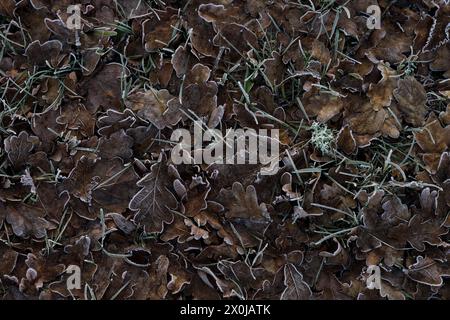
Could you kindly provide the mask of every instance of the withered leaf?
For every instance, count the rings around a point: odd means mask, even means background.
[[[303,279],[303,275],[299,271],[296,266],[291,263],[289,263],[284,266],[284,281],[285,289],[282,293],[280,299],[283,300],[307,300],[312,296],[311,290],[307,283]]]
[[[430,65],[430,69],[433,71],[444,72],[444,76],[447,78],[450,78],[450,43],[445,44],[447,45],[441,46],[438,50],[437,48],[436,55],[434,60]]]
[[[131,234],[136,228],[136,226],[130,221],[126,219],[123,215],[116,213],[110,213],[106,216],[109,217],[111,217],[118,228],[122,231],[127,234]]]
[[[344,126],[339,132],[337,136],[337,144],[339,148],[343,150],[346,154],[352,154],[356,149],[357,148],[356,141],[353,135],[352,130],[348,127],[350,126]]]
[[[245,189],[240,182],[234,182],[231,190],[221,190],[221,195],[224,205],[228,210],[227,217],[231,218],[248,219],[258,221],[267,221],[270,217],[265,204],[264,203],[258,204],[257,195],[254,186],[250,185]]]
[[[129,208],[136,212],[134,219],[136,223],[143,226],[146,232],[162,232],[164,228],[164,223],[171,223],[173,220],[173,213],[170,211],[177,207],[178,201],[170,189],[175,179],[180,179],[179,175],[175,167],[171,164],[167,164],[167,159],[164,153],[161,153],[157,163],[152,165],[150,173],[137,182],[137,186],[142,189],[134,195],[129,204]]]
[[[93,171],[96,161],[83,155],[78,162],[76,166],[70,173],[68,177],[67,183],[69,190],[69,192],[82,201],[88,203],[90,203],[92,199],[92,191],[95,186],[99,184],[99,176],[94,174]]]
[[[392,70],[389,66],[383,64],[379,64],[378,67],[382,74],[382,78],[379,83],[375,84],[371,84],[369,87],[368,95],[370,98],[371,103],[376,110],[386,107],[390,106],[393,95],[394,90],[397,86],[396,72]]]
[[[33,149],[37,142],[37,137],[33,136],[29,136],[27,132],[23,131],[17,136],[10,136],[4,140],[4,144],[5,150],[8,154],[8,158],[13,166],[17,169],[24,165],[26,162],[30,153]]]
[[[418,144],[422,150],[426,153],[440,153],[446,150],[446,149],[450,144],[450,125],[444,128],[436,118],[430,117],[427,124],[419,131],[414,134]]]
[[[56,120],[57,123],[62,125],[69,130],[78,131],[82,137],[88,137],[92,136],[94,132],[95,122],[95,117],[86,109],[84,105],[80,104],[70,104],[63,107],[61,114]]]
[[[418,256],[416,262],[410,266],[406,269],[404,271],[408,277],[417,282],[431,286],[441,286],[443,282],[442,276],[444,275],[440,269],[437,262],[428,257],[423,258],[422,256]]]
[[[309,116],[317,116],[317,121],[322,122],[327,122],[342,111],[344,106],[342,99],[333,95],[325,93],[321,93],[320,95],[312,97],[305,105],[305,109]]]
[[[164,89],[157,91],[152,88],[149,90],[136,92],[132,94],[127,98],[126,105],[139,116],[155,125],[159,129],[163,129],[168,126],[176,124],[181,119],[181,114],[175,110],[169,109],[168,104],[169,101],[177,98],[171,95],[168,91]]]
[[[39,239],[44,238],[47,234],[47,230],[50,226],[49,222],[44,219],[45,213],[42,209],[32,206],[24,204],[20,204],[16,205],[11,204],[6,206],[6,220],[11,226],[14,233],[18,236],[24,238],[33,237]]]
[[[442,243],[442,239],[439,237],[449,232],[448,230],[439,224],[428,221],[424,221],[419,215],[414,215],[411,219],[408,224],[408,236],[407,240],[416,250],[421,251],[425,251],[425,243],[433,245],[438,245]]]
[[[5,0],[7,1],[3,1],[0,5],[0,13],[3,13],[1,14],[12,16],[15,8],[16,4],[15,0]]]
[[[0,266],[0,275],[3,279],[3,275],[9,275],[14,269],[16,265],[18,256],[19,256],[18,252],[17,252],[6,245],[2,243],[0,245],[0,254],[2,257],[2,263]]]
[[[32,65],[41,66],[45,65],[47,62],[54,67],[57,65],[58,61],[59,55],[62,49],[62,45],[60,41],[56,40],[51,40],[41,44],[39,40],[36,40],[28,45],[27,50],[26,48],[25,54],[29,60]]]
[[[413,77],[409,76],[405,78],[398,81],[398,88],[394,90],[394,96],[398,102],[400,111],[405,115],[405,121],[415,126],[419,126],[423,124],[425,119],[426,109],[426,92],[422,84]]]
[[[150,52],[158,49],[165,48],[170,42],[175,40],[178,33],[174,32],[176,30],[177,26],[178,17],[177,12],[175,9],[168,7],[165,11],[153,10],[153,14],[150,19],[145,20],[142,24],[142,37],[145,49]]]
[[[98,148],[99,150],[99,154],[102,159],[112,159],[117,157],[127,161],[134,154],[131,148],[133,144],[133,139],[127,135],[123,129],[122,129],[110,135],[110,137],[103,137],[100,139]]]
[[[104,136],[108,136],[117,131],[121,129],[127,129],[131,127],[136,122],[136,118],[134,114],[130,109],[126,109],[122,112],[116,111],[112,109],[108,109],[105,115],[98,118],[97,125],[99,127],[98,131],[100,135]]]
[[[111,63],[106,65],[97,73],[87,80],[83,87],[87,89],[86,106],[87,110],[94,113],[101,107],[119,110],[121,103],[121,84],[124,78],[129,75],[129,70],[117,63]]]
[[[450,42],[450,32],[449,28],[450,12],[450,7],[446,1],[440,1],[445,2],[440,5],[437,10],[433,19],[433,24],[426,44],[423,50],[434,50],[439,47],[449,42]]]

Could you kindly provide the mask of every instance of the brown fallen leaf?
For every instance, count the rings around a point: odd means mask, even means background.
[[[417,127],[423,124],[425,120],[426,108],[426,92],[422,84],[413,77],[409,76],[404,79],[400,79],[398,82],[398,88],[394,90],[394,96],[399,104],[399,110],[403,113],[405,117],[405,121]]]
[[[44,238],[47,234],[47,230],[52,226],[48,221],[44,219],[45,215],[45,211],[39,208],[31,206],[24,204],[12,204],[6,206],[6,222],[11,225],[13,231],[18,237],[25,238],[33,237],[34,238],[40,239]]]
[[[181,114],[175,110],[168,109],[168,102],[173,99],[178,99],[173,96],[165,89],[157,91],[152,88],[149,90],[144,92],[142,91],[131,94],[126,101],[126,105],[139,116],[155,125],[158,129],[162,129],[168,126],[175,125],[181,118]]]
[[[167,163],[167,158],[162,152],[156,164],[152,165],[150,173],[137,182],[137,186],[141,188],[130,201],[129,206],[131,210],[136,211],[134,218],[135,223],[143,226],[146,232],[162,232],[164,228],[164,223],[168,224],[173,222],[173,213],[170,211],[177,207],[178,201],[170,189],[174,181],[180,178],[176,168],[172,165]]]

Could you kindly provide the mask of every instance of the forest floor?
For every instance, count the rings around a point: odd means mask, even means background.
[[[0,298],[15,299],[450,299],[450,248],[450,3],[446,0],[314,0],[304,1],[272,0],[83,0],[80,6],[69,0],[0,0],[0,262]],[[267,175],[267,162],[232,164],[207,162],[205,154],[210,148],[205,133],[224,136],[232,129],[242,129],[241,133],[278,132],[278,152],[271,161],[278,169]],[[204,141],[183,141],[193,162],[177,162],[178,141],[173,133],[196,137],[199,128]],[[257,150],[244,149],[244,161],[262,152],[260,144]]]

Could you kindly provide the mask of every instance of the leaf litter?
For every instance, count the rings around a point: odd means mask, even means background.
[[[449,247],[450,177],[450,4],[445,0],[379,1],[312,0],[308,1],[215,0],[85,1],[81,4],[82,27],[74,31],[69,25],[71,1],[34,0],[2,0],[0,9],[0,296],[4,299],[449,299],[450,253]],[[260,176],[260,165],[176,165],[171,159],[171,132],[179,127],[192,132],[199,118],[211,129],[280,129],[283,143],[276,175]],[[377,5],[382,12],[380,29],[367,29],[367,7]],[[67,285],[74,266],[79,269],[82,287],[72,289]],[[380,286],[374,289],[368,283],[373,265],[380,269]]]

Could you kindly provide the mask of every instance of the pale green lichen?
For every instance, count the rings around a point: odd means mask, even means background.
[[[326,124],[322,124],[317,122],[313,122],[311,126],[312,134],[311,141],[312,145],[324,155],[333,155],[333,147],[334,135],[331,129],[326,126]]]

